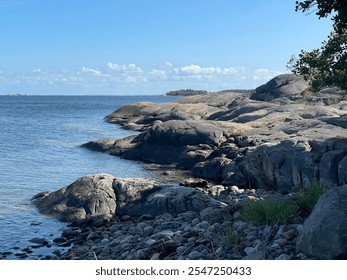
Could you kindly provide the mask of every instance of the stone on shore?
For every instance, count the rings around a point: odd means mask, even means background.
[[[303,229],[298,239],[297,246],[297,251],[306,255],[320,259],[345,259],[347,255],[347,185],[345,185],[340,187],[332,188],[321,197],[311,214],[304,223]]]
[[[152,180],[140,178],[136,179],[125,179],[115,178],[107,174],[98,174],[85,176],[80,178],[70,185],[54,192],[50,193],[40,193],[33,197],[33,202],[42,214],[53,216],[62,221],[69,221],[80,222],[95,217],[100,217],[107,220],[117,216],[141,217],[145,215],[153,217],[167,213],[175,215],[189,211],[193,211],[198,213],[202,212],[202,216],[209,220],[219,221],[231,218],[230,214],[225,203],[218,201],[207,195],[193,188],[174,185],[160,185]],[[206,209],[210,209],[211,213],[214,213],[212,218],[206,213]]]
[[[113,181],[113,177],[108,174],[97,174],[82,177],[71,184],[54,192],[48,193],[41,193],[34,196],[32,200],[34,204],[38,209],[43,214],[55,217],[59,220],[64,221],[79,221],[88,218],[100,216],[106,218],[112,217],[116,211],[116,207],[115,194],[112,187]]]
[[[297,98],[298,94],[300,94],[309,87],[309,83],[301,76],[294,75],[290,74],[284,74],[276,77],[272,79],[267,83],[256,88],[255,93],[251,95],[251,99],[263,101],[270,101],[280,97]]]

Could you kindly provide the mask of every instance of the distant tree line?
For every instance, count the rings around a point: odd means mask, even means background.
[[[186,89],[179,89],[181,90],[176,90],[167,92],[165,95],[170,96],[182,96],[199,95],[203,95],[208,94],[208,91],[204,90],[200,90]]]

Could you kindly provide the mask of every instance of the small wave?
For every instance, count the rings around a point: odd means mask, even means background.
[[[101,134],[105,133],[104,131],[93,127],[87,126],[77,123],[67,123],[69,124],[64,124],[59,127],[59,129],[68,130],[78,131],[85,132],[89,132]]]

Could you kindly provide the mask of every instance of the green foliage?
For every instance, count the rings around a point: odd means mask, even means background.
[[[310,214],[317,203],[319,199],[328,189],[325,184],[319,182],[315,182],[308,188],[300,193],[298,197],[298,204],[300,208],[300,209],[305,216],[307,216]]]
[[[268,199],[252,201],[250,201],[244,204],[241,215],[243,220],[250,222],[256,225],[270,225],[278,223],[281,224],[288,224],[293,218],[297,216],[299,210],[298,206],[292,203],[282,200],[271,198]]]
[[[307,80],[311,82],[312,91],[317,91],[327,86],[335,86],[343,89],[347,89],[347,29],[345,29],[339,34],[334,31],[330,35],[327,41],[324,41],[321,49],[314,49],[309,52],[302,50],[298,58],[292,57],[287,66],[294,74],[301,75]]]
[[[181,90],[176,90],[167,92],[165,95],[170,96],[183,96],[200,95],[204,95],[209,93],[205,90],[201,90],[185,89],[179,89]]]
[[[227,245],[236,245],[240,244],[241,240],[241,238],[236,231],[231,225],[227,225],[224,230],[224,235],[222,238],[222,244]]]
[[[321,49],[314,49],[308,52],[304,50],[301,51],[298,58],[292,57],[287,66],[294,74],[303,75],[306,80],[310,81],[313,90],[317,91],[327,86],[336,86],[344,90],[347,89],[347,0],[310,0],[306,1],[296,1],[296,11],[300,11],[304,12],[308,11],[314,7],[316,14],[320,18],[327,17],[331,14],[335,15],[331,18],[334,22],[333,26],[333,30],[328,37],[327,41],[323,41]]]
[[[332,14],[335,14],[332,18],[334,22],[334,28],[338,29],[347,27],[347,0],[306,0],[304,1],[296,1],[296,11],[307,12],[313,8],[319,18],[325,18]]]

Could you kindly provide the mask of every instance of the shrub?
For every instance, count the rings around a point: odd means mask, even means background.
[[[312,211],[322,194],[324,194],[328,189],[325,184],[324,184],[320,182],[316,182],[311,185],[305,190],[301,192],[298,196],[298,204],[302,213],[304,216],[308,216]]]
[[[227,225],[224,230],[224,235],[222,238],[222,244],[227,245],[236,245],[240,244],[241,240],[241,238],[238,234],[236,230],[230,225]]]
[[[262,200],[250,201],[244,204],[241,215],[243,220],[250,222],[256,225],[260,225],[277,224],[275,223],[283,224],[287,224],[298,214],[299,210],[298,206],[292,203],[282,200],[271,198]]]

